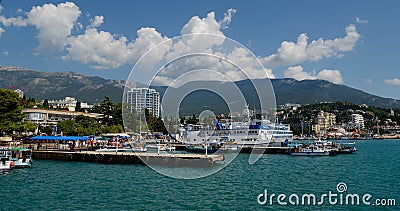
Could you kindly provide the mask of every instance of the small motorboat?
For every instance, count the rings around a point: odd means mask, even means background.
[[[11,156],[10,160],[13,161],[13,168],[27,168],[32,166],[33,165],[33,161],[31,157],[32,153],[32,151],[31,149],[21,148],[10,148],[9,151],[11,152]]]

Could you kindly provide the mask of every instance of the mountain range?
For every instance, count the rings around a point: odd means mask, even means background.
[[[90,103],[97,103],[103,100],[104,96],[108,96],[115,102],[121,102],[125,81],[105,79],[100,77],[83,75],[75,72],[42,72],[18,67],[0,66],[0,88],[15,89],[19,89],[23,90],[26,97],[32,97],[36,99],[62,99],[68,96],[77,98],[78,100]],[[286,103],[311,104],[321,102],[327,102],[346,101],[361,105],[362,104],[384,108],[395,108],[400,109],[400,100],[385,98],[370,94],[360,90],[343,85],[334,84],[323,80],[307,80],[299,81],[292,79],[287,78],[283,79],[270,79],[274,89],[277,105],[282,105]],[[186,96],[181,106],[185,114],[189,114],[205,107],[211,107],[211,110],[224,111],[227,107],[222,98],[215,94],[204,90],[200,90]],[[250,105],[254,102],[257,104],[257,99],[253,99],[255,94],[255,90],[251,83],[266,83],[261,79],[257,79],[252,81],[246,80],[235,82],[235,84],[241,91]],[[169,87],[161,86],[154,86],[153,88],[159,91],[162,97],[165,91]],[[231,86],[227,83],[217,82],[224,86]]]
[[[79,74],[75,72],[44,72],[31,70],[23,68],[6,66],[0,66],[0,88],[15,89],[19,89],[23,90],[26,97],[32,97],[36,99],[62,99],[68,96],[71,97],[75,97],[79,100],[91,103],[101,102],[104,98],[104,96],[109,96],[115,101],[120,101],[125,83],[123,80],[110,80],[99,77]]]

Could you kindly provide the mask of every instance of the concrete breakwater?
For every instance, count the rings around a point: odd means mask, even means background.
[[[224,161],[224,155],[213,155],[185,154],[152,153],[142,152],[138,153],[132,152],[106,152],[86,151],[78,152],[56,151],[50,151],[34,150],[32,154],[33,159],[42,160],[56,160],[69,161],[92,162],[106,163],[119,164],[143,164],[160,165],[181,167],[203,167],[212,166],[218,161]]]

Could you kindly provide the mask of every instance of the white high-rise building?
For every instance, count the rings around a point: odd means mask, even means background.
[[[363,130],[365,128],[364,121],[364,117],[362,115],[358,114],[352,114],[351,117],[351,123],[353,123],[357,128],[358,126],[358,128]]]
[[[143,110],[143,108],[145,108],[149,109],[149,113],[156,117],[159,117],[160,111],[160,94],[155,89],[143,88],[132,88],[132,89],[125,93],[125,101],[128,105],[128,110],[129,108],[132,113],[134,111],[139,112]]]

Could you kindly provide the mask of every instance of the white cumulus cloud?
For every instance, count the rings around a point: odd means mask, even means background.
[[[37,6],[32,8],[28,15],[28,20],[29,24],[33,25],[37,28],[38,32],[37,38],[39,41],[39,45],[35,50],[35,54],[44,51],[51,51],[62,50],[67,44],[67,38],[71,35],[71,31],[76,23],[77,19],[81,14],[80,10],[74,3],[70,2],[65,3],[61,3],[57,5],[51,4],[45,4],[42,6]]]
[[[205,18],[201,18],[197,16],[192,17],[183,27],[181,31],[181,34],[202,33],[210,33],[215,34],[222,35],[222,32],[220,31],[221,27],[221,25],[215,18],[215,13],[213,12],[209,12]]]
[[[126,62],[128,56],[129,57],[128,45],[126,37],[122,37],[116,38],[111,33],[102,31],[98,31],[94,28],[90,28],[86,30],[85,29],[85,33],[69,39],[69,42],[67,48],[67,56],[63,57],[64,59],[68,59],[81,62],[87,64],[92,64],[94,68],[114,68],[119,66]]]
[[[365,24],[368,23],[368,20],[364,20],[358,17],[356,17],[356,23],[361,23]]]
[[[395,78],[391,79],[388,79],[383,82],[387,83],[385,84],[396,85],[400,86],[400,78]]]
[[[316,77],[309,73],[304,71],[302,66],[292,66],[294,67],[290,67],[285,70],[284,73],[285,78],[292,78],[298,80],[312,80],[316,79]]]
[[[99,31],[95,28],[88,28],[85,33],[69,39],[69,43],[66,49],[68,54],[62,58],[81,62],[87,64],[91,64],[93,68],[102,69],[119,67],[124,64],[134,64],[140,56],[144,54],[148,49],[166,40],[167,38],[162,37],[160,33],[153,28],[144,28],[137,30],[138,38],[134,41],[130,41],[124,36],[117,36],[105,31]],[[160,50],[158,57],[163,57],[165,50]]]
[[[76,23],[76,21],[81,14],[81,12],[75,4],[71,2],[66,2],[55,5],[51,3],[33,7],[29,12],[24,12],[20,9],[16,12],[22,14],[25,16],[20,16],[8,18],[0,15],[0,23],[7,27],[9,26],[24,27],[31,25],[35,27],[38,31],[37,37],[39,44],[34,51],[36,55],[44,51],[53,52],[58,50],[63,51],[68,39],[71,35],[71,31]]]
[[[151,51],[151,55],[146,56],[147,61],[141,61],[141,64],[148,64],[148,67],[164,58],[169,59],[175,58],[188,52],[196,51],[211,52],[211,48],[222,44],[225,38],[221,30],[221,24],[215,18],[215,14],[211,11],[204,19],[197,16],[191,18],[182,28],[181,33],[184,37],[177,43],[173,45],[166,41],[170,38],[161,35],[155,28],[143,27],[137,31],[137,38],[134,40],[129,40],[124,36],[118,36],[106,31],[100,31],[95,28],[99,26],[104,22],[104,16],[97,16],[91,20],[91,23],[83,34],[72,36],[68,38],[68,43],[66,47],[67,55],[62,58],[89,64],[94,68],[116,68],[124,64],[135,64],[139,58],[155,46],[158,46]],[[219,39],[205,39],[201,36],[184,36],[193,33],[208,33],[220,35]],[[232,12],[228,12],[230,15]]]
[[[0,16],[0,22],[5,26],[11,26],[24,27],[28,25],[28,21],[24,18],[20,16],[13,18],[7,18],[3,16]]]
[[[331,82],[335,84],[341,84],[343,83],[343,79],[340,71],[338,70],[329,70],[325,69],[320,71],[316,75],[306,71],[305,72],[302,66],[294,66],[287,68],[284,72],[284,74],[286,78],[292,78],[298,80],[317,80],[315,79],[325,80]]]
[[[96,16],[92,19],[91,20],[91,24],[88,26],[91,28],[96,28],[100,26],[104,23],[104,18],[101,14],[101,16]]]
[[[224,12],[224,17],[220,22],[221,28],[224,29],[228,28],[229,25],[232,19],[232,16],[236,13],[236,9],[234,9],[230,8],[225,14]]]
[[[305,61],[318,61],[324,58],[341,55],[340,53],[352,50],[360,37],[354,25],[351,24],[346,27],[346,36],[329,40],[330,39],[325,40],[322,38],[308,42],[308,36],[304,33],[299,36],[296,43],[289,41],[283,41],[281,45],[276,54],[273,54],[264,58],[263,63],[266,66],[289,66],[299,64]]]
[[[86,64],[97,69],[110,69],[119,67],[126,64],[135,64],[141,56],[148,53],[142,60],[140,65],[149,66],[143,70],[148,69],[162,60],[169,61],[189,53],[208,53],[236,62],[243,72],[227,68],[227,64],[214,59],[207,58],[187,59],[182,65],[188,68],[193,67],[213,67],[233,80],[239,80],[248,78],[276,78],[271,69],[278,66],[288,67],[284,73],[285,77],[291,77],[298,80],[311,79],[321,79],[340,84],[344,82],[339,70],[323,70],[318,73],[311,73],[303,70],[300,64],[307,61],[318,61],[324,58],[340,56],[345,52],[352,50],[360,37],[354,25],[349,25],[345,28],[346,34],[342,37],[330,39],[321,38],[310,41],[306,33],[300,34],[295,42],[291,41],[284,41],[274,54],[264,57],[258,57],[265,68],[261,70],[257,58],[243,47],[229,49],[229,51],[222,47],[228,40],[224,35],[223,30],[228,28],[236,11],[235,9],[228,9],[221,20],[217,20],[214,12],[210,12],[205,17],[193,16],[185,23],[180,31],[181,38],[174,41],[158,32],[156,28],[144,27],[136,31],[137,39],[129,40],[126,35],[116,35],[111,32],[97,29],[105,22],[105,17],[101,15],[95,16],[89,20],[90,24],[83,26],[78,20],[82,13],[79,7],[71,2],[53,4],[49,3],[34,7],[28,12],[18,11],[20,16],[7,18],[0,15],[0,23],[6,26],[24,27],[30,25],[35,27],[38,32],[36,37],[40,44],[35,48],[34,53],[61,51],[65,53],[61,58]],[[174,65],[170,66],[169,70],[159,77],[160,81],[167,82],[172,80],[168,77],[179,75],[183,69]],[[209,33],[214,35],[212,39],[208,36],[194,36],[190,34],[204,35]],[[0,36],[5,30],[0,27]],[[89,19],[87,14],[84,18]]]
[[[343,79],[340,71],[338,70],[323,70],[319,72],[316,77],[319,79],[324,80],[331,82],[335,84],[341,84],[343,83]]]

